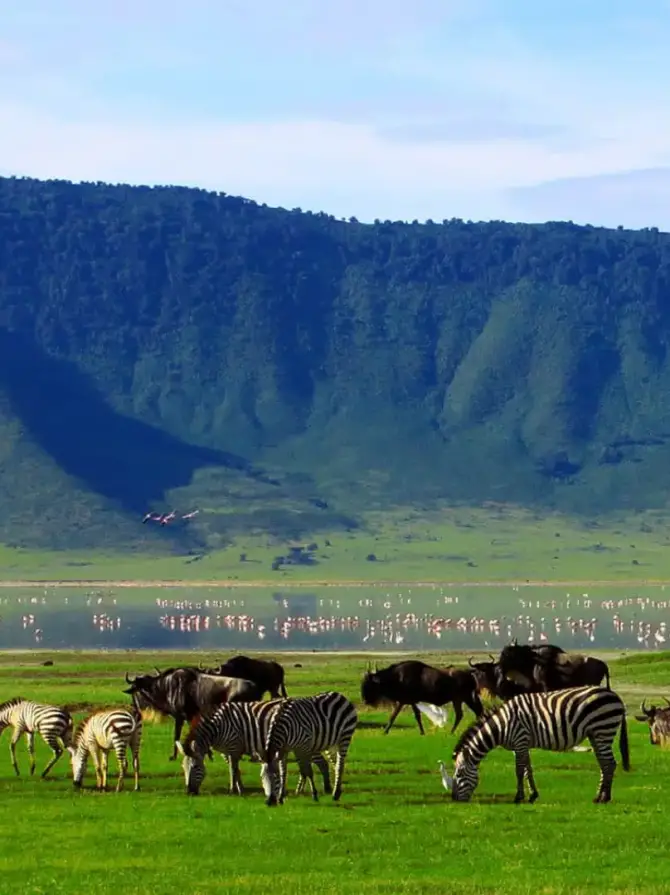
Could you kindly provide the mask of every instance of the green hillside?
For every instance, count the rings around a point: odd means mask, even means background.
[[[347,222],[323,215],[269,208],[244,199],[179,187],[147,188],[9,178],[0,182],[0,542],[34,548],[125,548],[174,551],[224,547],[237,532],[274,533],[288,538],[356,528],[368,510],[448,501],[476,505],[491,501],[592,516],[667,506],[670,483],[670,236],[651,230],[636,232],[551,224]],[[202,508],[195,521],[165,529],[140,523],[145,510],[189,509]]]

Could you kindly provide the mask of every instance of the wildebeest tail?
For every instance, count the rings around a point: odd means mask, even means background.
[[[630,770],[630,763],[629,746],[626,715],[624,711],[620,732],[620,740],[619,744],[623,768],[626,772]]]

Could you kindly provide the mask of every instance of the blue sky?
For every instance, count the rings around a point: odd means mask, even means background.
[[[21,0],[3,5],[0,42],[0,173],[133,183],[176,183],[220,190],[275,205],[325,211],[342,217],[438,220],[451,217],[537,221],[561,219],[611,226],[670,228],[670,0],[342,0]]]

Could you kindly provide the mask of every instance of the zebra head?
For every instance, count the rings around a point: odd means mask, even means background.
[[[467,749],[462,749],[456,757],[453,780],[451,782],[451,792],[453,801],[465,802],[469,801],[479,781],[479,763],[475,761]]]
[[[88,749],[82,746],[67,745],[67,750],[70,755],[73,778],[73,784],[76,789],[81,789],[86,769],[88,757]]]
[[[206,772],[204,761],[204,757],[193,743],[188,744],[186,749],[178,739],[175,744],[178,752],[183,756],[182,763],[182,768],[184,772],[186,791],[188,795],[198,795],[200,788],[205,776]]]

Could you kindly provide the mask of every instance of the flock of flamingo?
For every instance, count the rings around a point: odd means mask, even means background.
[[[665,618],[670,610],[670,600],[636,594],[600,599],[586,593],[538,598],[539,587],[531,597],[499,588],[459,595],[438,585],[396,591],[370,587],[365,596],[342,587],[336,596],[313,594],[259,594],[247,588],[243,596],[234,590],[201,599],[159,596],[144,602],[136,594],[130,599],[111,592],[89,592],[81,596],[45,590],[41,596],[3,596],[0,603],[7,605],[12,601],[29,605],[21,617],[21,625],[39,645],[58,601],[71,611],[90,611],[91,627],[98,633],[116,633],[132,629],[138,609],[145,619],[154,606],[157,625],[170,636],[221,631],[221,645],[253,647],[254,642],[268,640],[273,646],[304,645],[312,638],[323,648],[404,648],[495,649],[515,636],[521,642],[546,642],[556,638],[572,640],[573,648],[604,647],[663,649],[669,635]],[[496,607],[507,609],[506,614],[492,614]],[[306,597],[310,599],[311,610],[303,608]],[[0,616],[0,633],[7,620]]]

